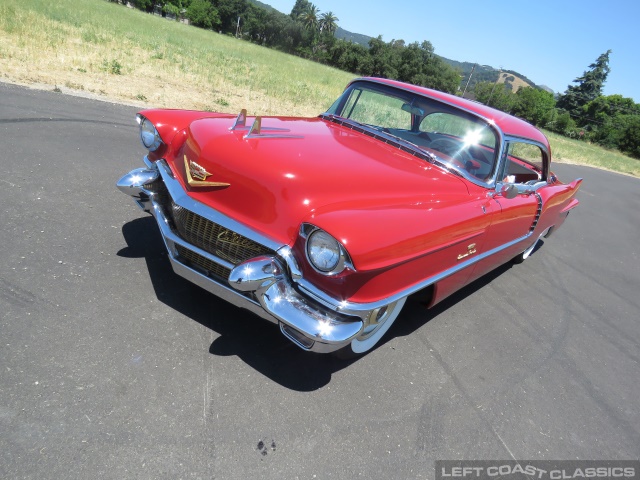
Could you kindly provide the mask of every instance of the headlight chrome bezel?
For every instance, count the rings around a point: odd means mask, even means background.
[[[151,121],[142,115],[138,114],[135,118],[140,126],[140,140],[143,146],[151,152],[156,151],[160,146],[163,143],[158,131]]]
[[[300,231],[301,235],[305,238],[305,253],[307,261],[315,271],[323,275],[329,276],[338,275],[348,268],[353,269],[352,263],[348,253],[342,244],[330,234],[323,230],[310,224],[302,224]],[[329,265],[322,265],[319,258],[320,252],[314,252],[314,242],[318,242],[326,247],[331,247],[327,250],[332,250],[332,244],[336,259]]]

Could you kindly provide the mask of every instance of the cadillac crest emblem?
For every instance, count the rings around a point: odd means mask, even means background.
[[[187,182],[192,187],[226,187],[230,185],[229,183],[205,181],[206,179],[212,175],[203,167],[197,163],[191,160],[188,160],[186,155],[184,155],[184,159]]]

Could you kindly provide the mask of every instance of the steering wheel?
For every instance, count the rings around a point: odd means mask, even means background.
[[[450,157],[453,162],[460,167],[466,168],[467,163],[471,161],[472,157],[467,150],[461,147],[462,143],[448,138],[439,138],[429,143],[429,148],[443,153]]]

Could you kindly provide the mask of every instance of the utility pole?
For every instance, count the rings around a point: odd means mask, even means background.
[[[491,91],[490,96],[487,102],[487,106],[490,106],[490,102],[494,92],[496,86],[499,82],[502,70],[502,66],[500,66],[499,69],[499,73],[498,78],[494,84]]]
[[[473,66],[471,71],[467,82],[464,89],[462,96],[463,99],[465,95],[472,76],[477,65],[477,63],[476,62]]]

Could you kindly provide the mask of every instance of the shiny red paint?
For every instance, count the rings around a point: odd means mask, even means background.
[[[154,123],[166,145],[149,159],[165,158],[190,197],[223,213],[281,244],[291,246],[306,280],[333,297],[354,302],[371,302],[381,300],[455,267],[473,249],[472,255],[479,255],[527,234],[532,226],[538,204],[535,194],[508,199],[496,195],[492,189],[472,183],[441,168],[368,136],[319,118],[262,117],[262,127],[295,138],[245,138],[248,129],[231,130],[236,115],[189,111],[150,110],[140,113]],[[576,206],[574,196],[580,182],[567,185],[558,182],[540,189],[545,205],[540,222],[530,238],[436,283],[434,303],[522,251],[546,228],[563,222],[567,209]],[[307,222],[325,230],[341,242],[349,253],[355,267],[332,278],[317,272],[306,261],[304,241],[299,235],[301,224]],[[432,97],[472,112],[494,122],[504,134],[535,140],[551,151],[544,135],[527,123],[491,108],[440,92],[386,80],[369,79]],[[184,158],[196,162],[211,173],[210,181],[230,183],[229,187],[191,188],[186,182]],[[255,117],[248,117],[246,124],[250,126]]]

